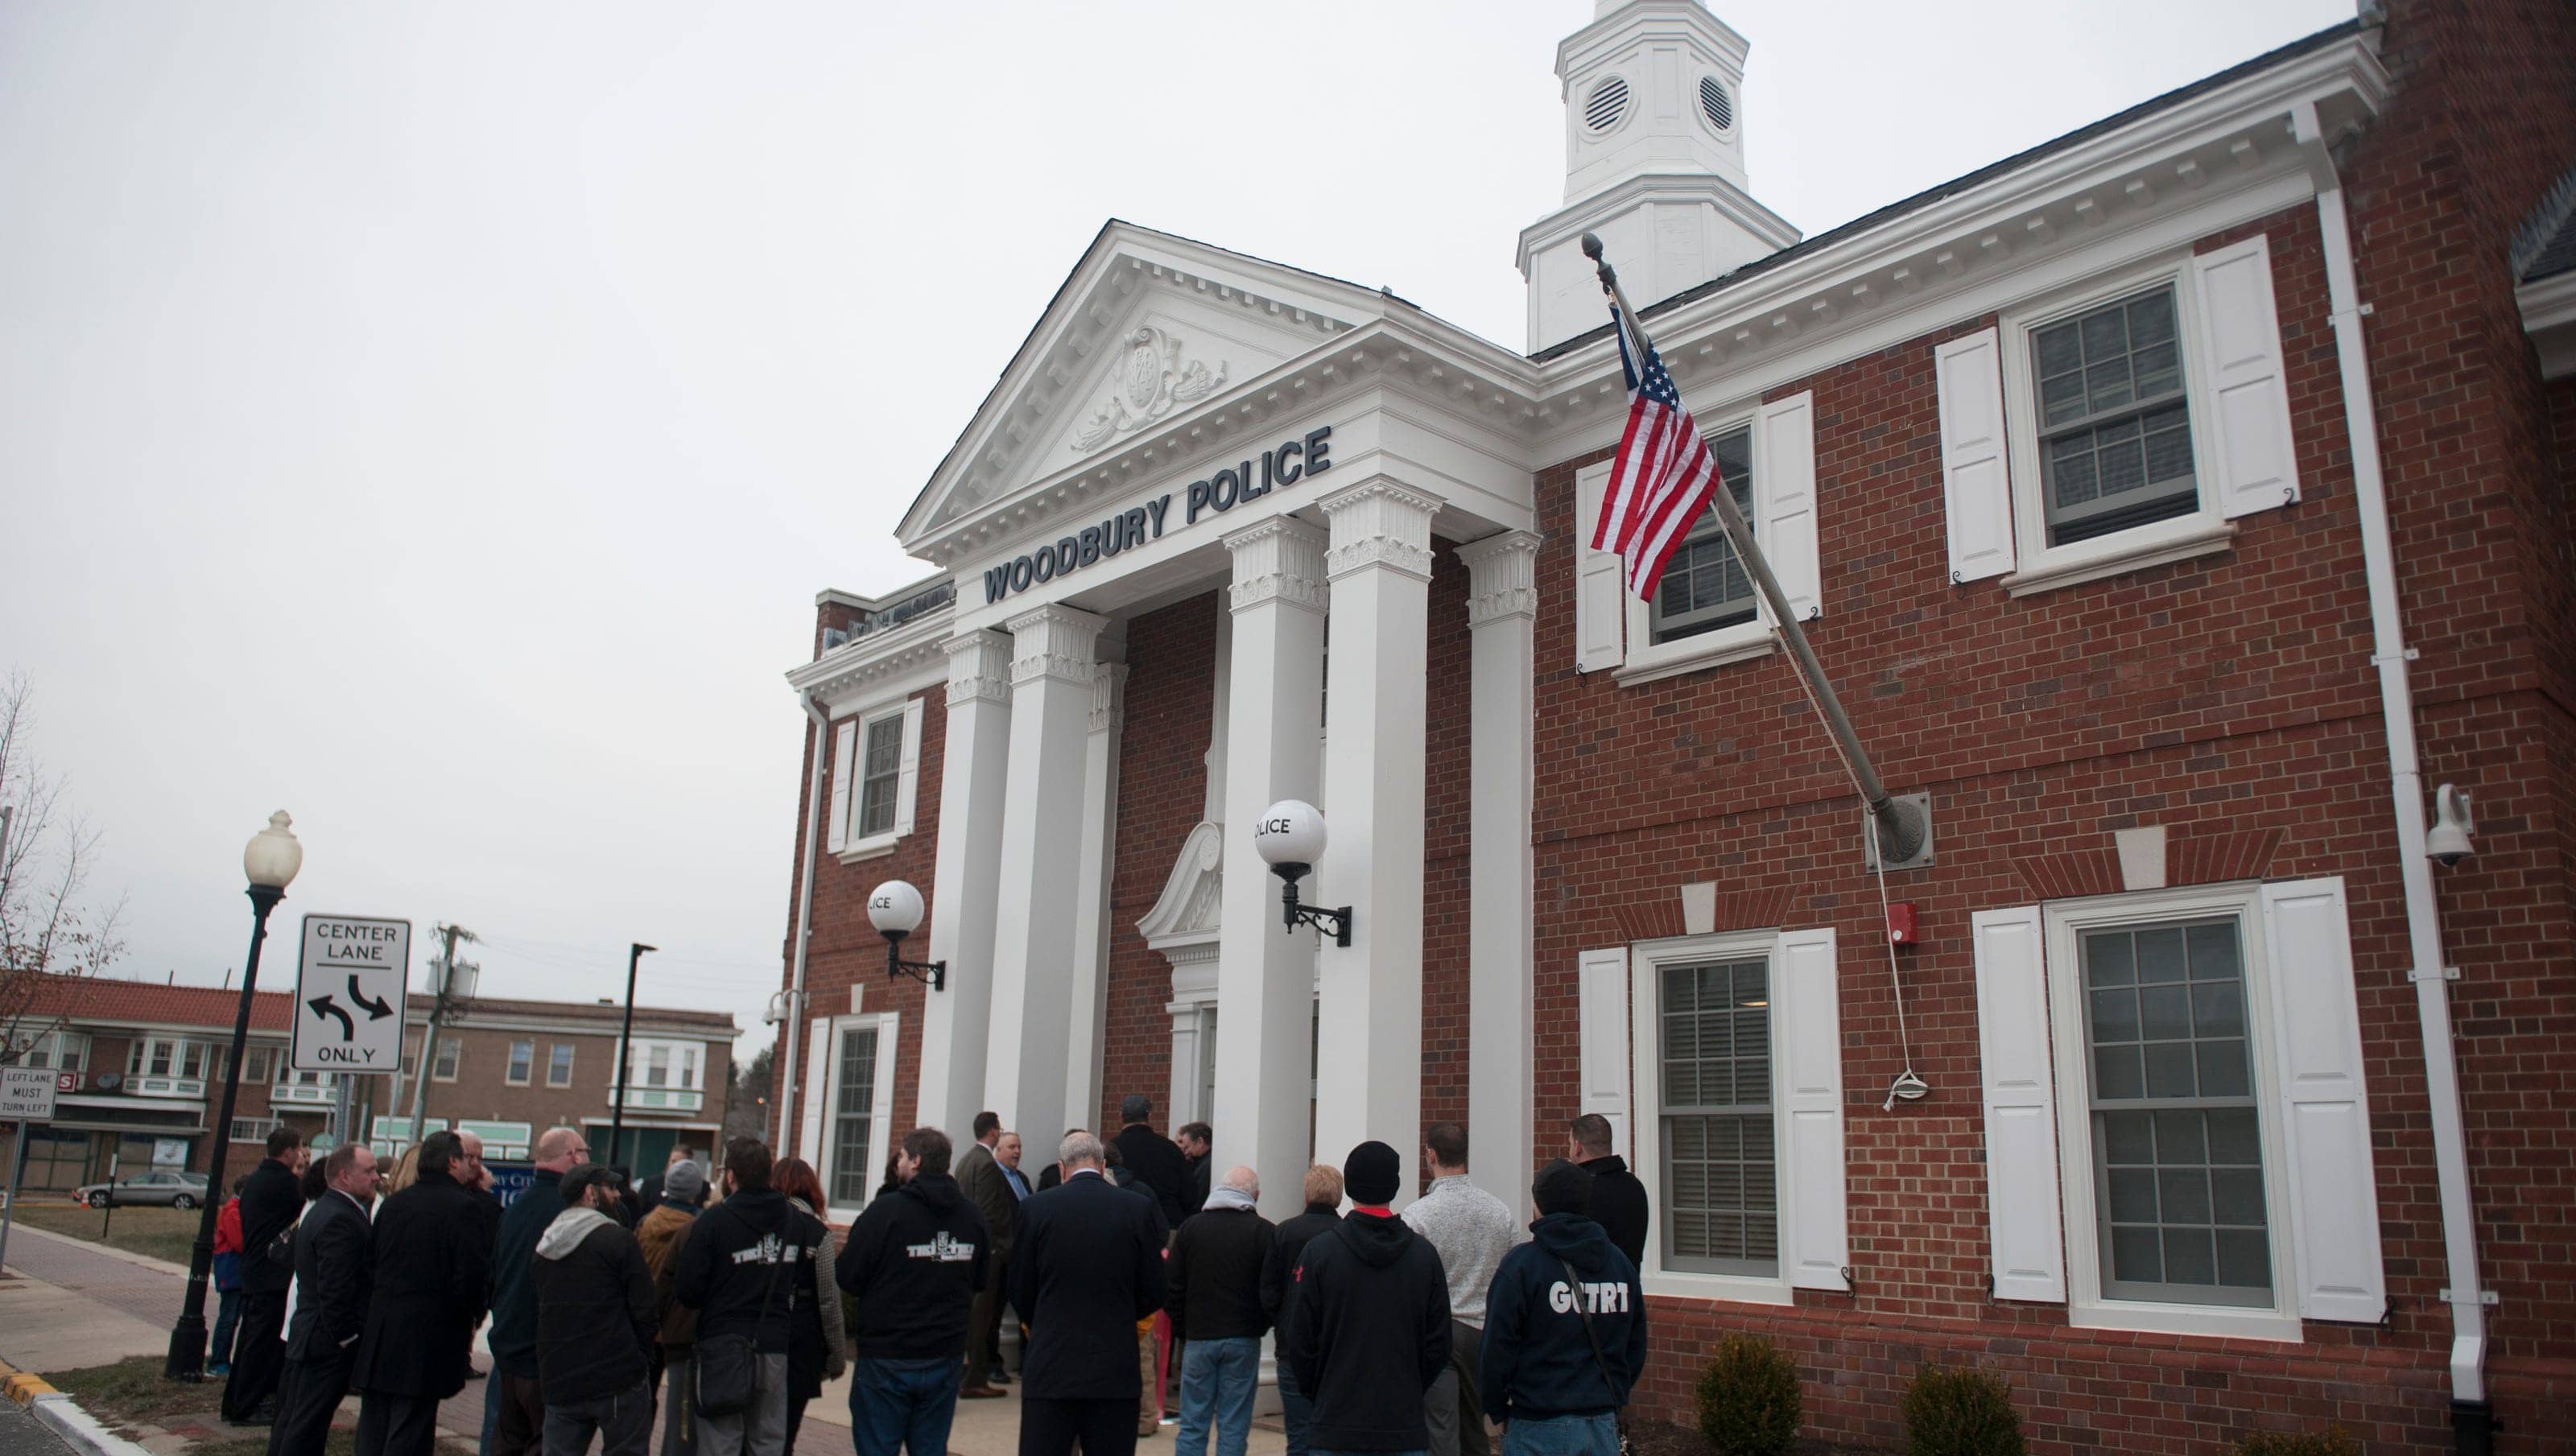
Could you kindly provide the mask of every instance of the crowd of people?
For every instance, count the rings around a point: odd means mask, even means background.
[[[1466,1129],[1442,1122],[1423,1132],[1420,1195],[1396,1212],[1406,1181],[1400,1152],[1374,1141],[1304,1173],[1301,1213],[1273,1226],[1252,1168],[1213,1169],[1211,1128],[1194,1122],[1161,1137],[1146,1098],[1129,1096],[1114,1136],[1069,1129],[1034,1180],[1022,1171],[1022,1138],[982,1113],[963,1152],[935,1127],[904,1133],[873,1201],[837,1236],[816,1170],[749,1137],[729,1141],[715,1176],[684,1147],[639,1188],[594,1158],[578,1128],[551,1128],[532,1146],[532,1179],[504,1209],[473,1133],[435,1131],[388,1169],[355,1143],[312,1161],[293,1129],[280,1128],[219,1219],[217,1283],[223,1294],[210,1373],[224,1374],[226,1419],[270,1425],[269,1456],[318,1456],[344,1399],[357,1394],[359,1456],[429,1456],[439,1404],[463,1392],[479,1327],[491,1353],[481,1456],[646,1456],[660,1424],[660,1456],[785,1456],[814,1397],[846,1374],[855,1456],[944,1456],[959,1401],[996,1399],[1018,1381],[1020,1456],[1127,1456],[1162,1428],[1167,1387],[1177,1384],[1176,1456],[1244,1456],[1268,1337],[1275,1337],[1276,1381],[1290,1456],[1353,1452],[1491,1456],[1498,1432],[1503,1456],[1617,1456],[1617,1420],[1644,1360],[1646,1312],[1636,1275],[1647,1224],[1645,1190],[1611,1151],[1611,1127],[1587,1115],[1529,1187],[1530,1221],[1469,1178]],[[1004,1359],[1006,1318],[1021,1354],[1016,1377]]]

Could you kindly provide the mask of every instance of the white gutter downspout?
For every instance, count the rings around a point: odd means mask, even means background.
[[[2449,1306],[2454,1332],[2450,1364],[2454,1425],[2462,1451],[2486,1451],[2491,1423],[2482,1373],[2487,1343],[2464,1125],[2438,909],[2425,842],[2424,796],[2407,663],[2415,654],[2405,646],[2363,325],[2368,309],[2358,301],[2352,242],[2343,192],[2313,104],[2301,102],[2292,111],[2292,131],[2320,187],[2317,200],[2366,570],[2377,669],[2392,778],[2392,798],[2417,1007],[2448,1278],[2442,1297]]]
[[[779,1133],[774,1145],[780,1158],[791,1155],[812,1158],[809,1150],[791,1148],[800,1031],[803,1026],[811,910],[821,825],[822,787],[826,777],[829,717],[811,693],[799,699],[813,726],[813,744],[794,942],[791,985],[782,1014],[784,1028],[778,1041],[783,1053],[774,1058],[772,1080],[779,1106]]]

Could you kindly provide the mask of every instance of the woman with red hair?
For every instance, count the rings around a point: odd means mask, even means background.
[[[795,1210],[808,1214],[824,1224],[824,1238],[802,1280],[808,1288],[798,1292],[791,1318],[785,1451],[793,1453],[806,1406],[828,1382],[838,1379],[847,1367],[847,1336],[839,1288],[832,1272],[838,1260],[838,1244],[825,1213],[826,1197],[817,1170],[802,1158],[780,1159],[773,1168],[770,1185],[786,1196]]]

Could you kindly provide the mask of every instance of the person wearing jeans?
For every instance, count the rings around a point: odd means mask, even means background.
[[[858,1317],[849,1331],[851,1437],[857,1456],[946,1456],[970,1333],[970,1314],[991,1273],[988,1232],[976,1204],[950,1175],[952,1143],[934,1127],[906,1132],[897,1155],[896,1190],[872,1202],[853,1227],[835,1262],[838,1288],[857,1299]]]
[[[1211,1427],[1215,1429],[1219,1456],[1244,1456],[1258,1383],[1259,1341],[1269,1324],[1262,1297],[1262,1275],[1276,1229],[1255,1211],[1260,1186],[1252,1168],[1237,1166],[1208,1195],[1203,1209],[1182,1223],[1169,1252],[1166,1307],[1182,1357],[1179,1418],[1175,1456],[1205,1456]]]
[[[717,1353],[744,1339],[752,1345],[747,1405],[722,1414],[697,1409],[699,1450],[707,1456],[783,1456],[790,1385],[789,1352],[797,1298],[807,1288],[803,1269],[823,1243],[824,1229],[817,1219],[796,1210],[772,1184],[774,1159],[767,1145],[753,1136],[729,1141],[724,1172],[727,1198],[698,1218],[674,1255],[674,1292],[680,1304],[700,1312],[692,1356],[695,1379],[703,1382]]]
[[[1307,1242],[1339,1224],[1344,1187],[1340,1170],[1321,1163],[1311,1165],[1302,1179],[1303,1212],[1278,1226],[1262,1274],[1262,1304],[1266,1316],[1274,1327],[1284,1332],[1298,1286],[1293,1276]],[[1283,1357],[1275,1363],[1288,1456],[1309,1456],[1308,1435],[1313,1413],[1312,1401],[1298,1382],[1292,1364]]]
[[[1430,1456],[1487,1456],[1490,1450],[1476,1383],[1477,1356],[1485,1318],[1487,1290],[1506,1253],[1525,1237],[1509,1207],[1467,1177],[1468,1138],[1462,1124],[1442,1121],[1424,1131],[1424,1159],[1433,1180],[1423,1196],[1404,1210],[1403,1221],[1437,1249],[1447,1281],[1452,1320],[1448,1366],[1425,1396]]]
[[[1502,1456],[1618,1456],[1617,1412],[1626,1405],[1647,1351],[1646,1314],[1636,1268],[1587,1211],[1593,1192],[1593,1175],[1561,1158],[1539,1171],[1531,1190],[1540,1217],[1529,1227],[1534,1238],[1509,1252],[1491,1283],[1479,1356],[1479,1386],[1485,1414],[1503,1426]]]

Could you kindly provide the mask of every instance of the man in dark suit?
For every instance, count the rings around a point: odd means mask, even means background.
[[[270,1433],[267,1456],[318,1456],[323,1451],[332,1418],[349,1387],[350,1374],[370,1303],[373,1279],[369,1203],[374,1193],[375,1159],[366,1145],[344,1142],[324,1162],[325,1193],[306,1210],[294,1238],[294,1275],[300,1295],[285,1346],[286,1363],[277,1416]]]
[[[247,1176],[241,1196],[243,1308],[235,1339],[235,1353],[221,1405],[223,1419],[236,1424],[256,1424],[271,1417],[284,1367],[283,1332],[287,1289],[294,1273],[293,1264],[272,1246],[292,1229],[304,1206],[298,1183],[308,1160],[301,1132],[282,1124],[267,1137],[265,1159]]]
[[[1155,1132],[1147,1122],[1151,1114],[1151,1100],[1140,1094],[1129,1094],[1121,1100],[1122,1129],[1113,1139],[1128,1169],[1152,1192],[1160,1206],[1167,1228],[1176,1228],[1187,1216],[1186,1199],[1191,1179],[1186,1159],[1177,1144]]]
[[[987,1231],[988,1275],[983,1287],[975,1293],[969,1316],[964,1379],[959,1399],[989,1399],[1005,1393],[995,1387],[1008,1381],[997,1352],[1001,1309],[1005,1299],[1006,1266],[1017,1203],[993,1154],[1001,1136],[999,1116],[992,1111],[979,1112],[973,1123],[974,1139],[956,1162],[955,1181],[982,1218]]]
[[[1086,1456],[1132,1456],[1136,1438],[1135,1416],[1142,1393],[1135,1326],[1162,1306],[1166,1292],[1162,1236],[1152,1201],[1109,1184],[1101,1142],[1088,1132],[1067,1136],[1058,1153],[1064,1172],[1062,1186],[1032,1195],[1021,1207],[1013,1257],[1011,1301],[1028,1319],[1033,1338],[1024,1366],[1019,1456],[1068,1456],[1078,1439]]]
[[[418,1182],[387,1199],[373,1227],[374,1288],[351,1379],[363,1398],[356,1445],[360,1456],[430,1456],[434,1446],[436,1406],[464,1388],[473,1331],[488,1309],[498,1206],[481,1187],[479,1149],[464,1141],[471,1136],[441,1129],[422,1140]]]

